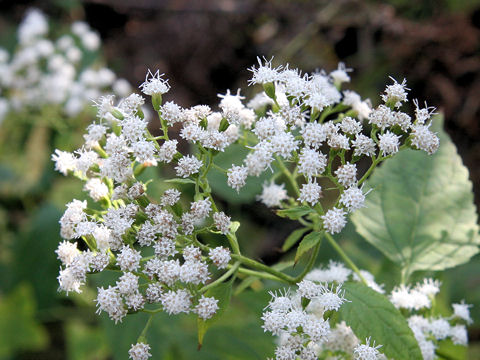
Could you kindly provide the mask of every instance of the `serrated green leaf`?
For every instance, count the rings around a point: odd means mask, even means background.
[[[340,316],[352,329],[361,342],[370,337],[375,341],[377,345],[383,345],[380,349],[388,358],[395,359],[422,359],[421,351],[415,338],[406,320],[400,312],[385,296],[360,283],[352,282],[345,282],[342,287],[345,291],[345,298],[350,302],[345,302],[340,308],[339,312]]]
[[[197,322],[198,330],[198,345],[200,349],[203,344],[203,340],[208,328],[222,316],[229,304],[231,296],[234,277],[232,277],[229,281],[221,284],[207,291],[205,294],[206,297],[213,297],[218,300],[218,309],[216,313],[210,319],[204,320],[199,317]]]
[[[466,262],[478,252],[479,240],[476,209],[473,200],[472,184],[469,179],[467,168],[463,165],[454,145],[444,131],[440,129],[438,133],[440,140],[440,148],[432,157],[422,151],[404,150],[377,169],[367,183],[367,188],[375,189],[367,197],[365,207],[355,212],[352,216],[357,232],[394,262],[398,263],[407,277],[413,272],[419,270],[443,270]]]
[[[308,214],[309,213],[313,212],[313,211],[310,207],[306,206],[298,206],[300,207],[296,207],[287,209],[277,210],[277,215],[281,217],[287,217],[293,220],[297,220],[303,216]]]
[[[320,232],[314,231],[309,234],[305,236],[298,246],[297,251],[295,257],[295,263],[297,263],[301,256],[321,241],[322,234]]]
[[[309,229],[307,228],[299,228],[301,229],[294,230],[287,238],[284,243],[282,247],[282,251],[286,252],[287,251],[299,241],[302,237]]]
[[[185,178],[174,178],[172,179],[168,179],[163,181],[169,183],[184,184],[195,184],[195,181],[191,180],[193,179]]]

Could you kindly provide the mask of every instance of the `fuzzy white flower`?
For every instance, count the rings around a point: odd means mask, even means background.
[[[248,168],[244,166],[237,166],[233,165],[227,172],[227,184],[238,192],[246,184],[246,180],[248,175]]]
[[[195,312],[196,312],[198,316],[204,320],[206,320],[210,318],[215,314],[218,309],[218,300],[213,297],[205,297],[203,294],[195,308]]]
[[[280,72],[283,66],[279,66],[276,68],[272,68],[272,62],[273,58],[268,61],[264,56],[263,60],[264,64],[262,64],[262,59],[259,57],[257,57],[258,64],[259,64],[257,68],[253,66],[247,70],[251,71],[253,73],[252,78],[248,81],[250,85],[257,84],[261,84],[272,83],[277,81],[281,79]]]
[[[263,187],[262,194],[257,196],[257,200],[261,201],[268,207],[273,207],[280,206],[282,201],[288,198],[287,192],[285,188],[284,189],[284,184],[278,185],[272,181],[270,184],[264,183]]]
[[[132,360],[148,360],[151,356],[152,355],[148,352],[150,351],[150,346],[147,344],[141,342],[139,343],[133,344],[128,352],[129,356]]]
[[[177,176],[185,178],[190,176],[193,174],[198,173],[200,169],[202,166],[202,161],[191,155],[188,155],[183,157],[178,161],[178,165],[175,168]]]
[[[389,131],[386,131],[383,135],[379,135],[379,147],[381,151],[383,151],[384,155],[388,155],[397,153],[399,150],[400,140],[400,136],[398,136],[394,134]]]
[[[401,103],[407,101],[407,93],[410,89],[406,87],[406,79],[403,79],[402,83],[398,83],[394,78],[390,77],[394,83],[394,84],[387,86],[385,90],[385,94],[381,94],[382,100],[386,103],[390,103],[397,108],[401,106]]]
[[[167,80],[161,78],[165,74],[160,74],[158,69],[154,74],[148,69],[145,80],[140,86],[142,92],[147,95],[161,94],[165,94],[169,91],[170,87]]]
[[[345,210],[337,208],[333,208],[328,210],[326,214],[321,217],[323,221],[323,225],[326,230],[331,234],[339,233],[346,225]]]
[[[310,183],[303,184],[301,189],[300,190],[300,195],[298,199],[298,200],[303,202],[303,201],[307,202],[313,206],[318,202],[322,195],[322,189],[320,185],[319,185],[315,182],[308,182]]]
[[[327,163],[327,157],[323,154],[312,149],[304,148],[302,152],[299,157],[298,173],[306,175],[304,176],[308,178],[314,176],[319,175],[323,173],[326,167]]]

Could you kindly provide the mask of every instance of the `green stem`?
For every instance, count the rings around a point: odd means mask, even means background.
[[[215,287],[219,285],[229,278],[232,274],[236,272],[240,266],[241,262],[237,261],[230,269],[221,276],[214,281],[207,285],[206,285],[199,290],[200,293],[203,293],[210,289]]]
[[[267,273],[243,268],[239,268],[238,271],[240,273],[264,279],[277,281],[284,282],[286,281],[282,279],[281,279],[274,275]],[[286,283],[290,284],[289,282]]]
[[[366,280],[363,276],[358,268],[338,244],[335,240],[330,234],[326,233],[325,232],[325,236],[329,242],[336,251],[345,262],[357,275],[365,285],[368,285]]]
[[[301,196],[300,195],[300,192],[296,181],[294,177],[290,171],[287,168],[281,159],[280,159],[277,155],[276,160],[281,170],[287,178],[293,188],[295,192],[297,197]]]
[[[158,115],[160,120],[161,126],[163,133],[163,139],[168,140],[169,140],[168,132],[168,128],[166,123],[162,116],[160,111],[158,111]]]
[[[290,284],[294,284],[296,283],[295,278],[292,277],[279,271],[273,269],[268,266],[249,258],[243,256],[238,254],[232,254],[232,258],[233,258],[239,261],[245,265],[255,269],[263,271],[273,275],[282,280]]]
[[[375,168],[381,161],[381,159],[379,158],[374,158],[372,163],[368,170],[367,171],[358,182],[358,186],[362,184],[368,177]]]
[[[151,323],[153,318],[154,314],[151,314],[145,326],[137,340],[137,342],[146,342],[146,334]]]

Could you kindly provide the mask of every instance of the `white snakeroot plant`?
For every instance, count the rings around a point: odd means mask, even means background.
[[[380,294],[386,293],[382,285],[376,284],[372,274],[358,269],[331,235],[342,232],[347,222],[347,215],[363,207],[370,189],[364,189],[364,182],[378,165],[405,148],[420,149],[432,155],[439,146],[438,138],[430,129],[432,108],[419,109],[417,102],[414,120],[399,110],[407,102],[408,89],[405,82],[389,85],[382,96],[383,103],[376,108],[352,91],[340,91],[341,84],[351,80],[343,64],[329,75],[324,72],[304,74],[288,65],[273,67],[272,60],[260,59],[258,65],[251,68],[253,76],[249,83],[261,85],[264,89],[245,105],[241,92],[222,94],[216,110],[204,105],[182,108],[171,101],[162,104],[162,96],[171,89],[163,74],[149,72],[141,88],[142,93],[150,97],[159,122],[154,137],[149,131],[155,123],[148,124],[141,108],[146,102],[142,95],[132,94],[117,102],[113,97],[105,97],[97,101],[99,121],[88,126],[84,147],[73,153],[58,150],[51,156],[57,170],[64,175],[73,175],[86,183],[84,189],[93,202],[72,200],[60,220],[62,240],[56,252],[61,264],[58,279],[62,292],[81,292],[89,273],[114,270],[119,273],[116,282],[99,287],[96,300],[97,312],[106,312],[116,323],[138,312],[149,313],[151,317],[136,344],[132,345],[128,355],[133,359],[146,359],[151,356],[146,339],[147,330],[155,314],[162,311],[172,315],[183,313],[196,314],[200,323],[215,318],[226,302],[209,294],[219,286],[232,286],[236,277],[252,276],[296,285],[297,290],[274,293],[262,317],[264,330],[281,337],[275,353],[275,359],[315,359],[319,356],[343,356],[349,359],[378,359],[389,345],[377,346],[373,337],[362,343],[347,322],[330,319],[350,301],[342,283],[361,282]],[[296,220],[303,226],[301,234],[307,234],[297,248],[298,257],[312,249],[306,266],[295,276],[243,255],[236,234],[239,224],[218,207],[207,175],[212,171],[220,172],[234,194],[241,193],[251,177],[270,175],[256,199],[280,216]],[[468,304],[454,304],[454,314],[449,318],[437,316],[420,319],[413,313],[430,308],[439,286],[434,280],[412,287],[401,285],[389,294],[392,305],[408,313],[408,321],[426,359],[435,351],[436,341],[450,337],[455,344],[466,344],[466,331],[461,322],[470,323]],[[312,269],[318,256],[322,237],[326,239],[350,267],[331,261],[327,268]],[[230,152],[233,144],[244,149],[247,155],[237,163],[223,168],[216,163],[216,154]],[[176,178],[141,181],[139,176],[148,167],[169,168],[163,174],[176,173]],[[152,181],[161,181],[166,189],[158,200],[150,195],[148,185]],[[174,125],[179,127],[179,137],[171,140],[168,128]],[[174,185],[191,186],[191,191],[182,192]],[[213,235],[224,242],[212,244],[208,234]],[[358,164],[361,160],[371,165],[366,170]]]

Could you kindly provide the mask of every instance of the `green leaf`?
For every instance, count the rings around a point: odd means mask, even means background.
[[[299,228],[301,229],[294,230],[287,238],[284,243],[282,247],[282,251],[286,252],[287,251],[299,241],[302,237],[309,229],[307,228]]]
[[[297,263],[301,256],[321,241],[322,234],[319,232],[315,231],[305,236],[298,246],[297,251],[295,257],[295,263]]]
[[[438,133],[440,140],[440,147],[437,153],[431,156],[422,151],[404,150],[377,169],[367,183],[367,188],[373,188],[372,193],[367,196],[365,207],[355,212],[352,216],[357,232],[389,258],[401,266],[406,277],[416,270],[443,270],[466,262],[479,251],[478,247],[479,241],[476,209],[473,200],[472,184],[469,179],[467,168],[463,165],[454,145],[444,131],[440,129]]]
[[[313,212],[313,211],[310,207],[306,206],[298,206],[300,207],[296,207],[287,209],[277,210],[277,215],[281,217],[287,217],[293,220],[297,220],[303,216],[308,214],[309,213]]]
[[[174,178],[172,179],[168,179],[163,181],[169,183],[184,184],[195,184],[195,181],[191,180],[193,179],[185,178]]]
[[[360,283],[354,282],[347,282],[342,285],[345,292],[345,298],[350,302],[345,302],[340,308],[339,313],[341,318],[351,327],[355,334],[362,342],[367,338],[371,338],[375,341],[377,345],[383,345],[379,350],[389,358],[394,359],[422,359],[421,351],[415,338],[406,320],[400,312],[385,296]]]
[[[230,281],[221,284],[207,291],[205,294],[206,297],[213,297],[218,300],[218,309],[216,313],[210,319],[204,320],[199,317],[197,322],[198,330],[198,344],[199,350],[203,344],[203,340],[206,332],[211,325],[215,322],[222,316],[229,304],[231,296],[234,277],[232,277]]]
[[[32,289],[29,285],[23,283],[16,288],[8,295],[0,298],[0,335],[0,357],[11,355],[15,352],[29,350],[41,350],[47,345],[48,341],[47,333],[43,327],[35,321],[35,316],[36,306]]]

